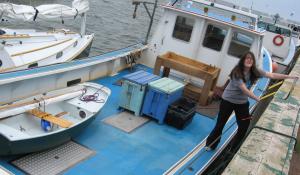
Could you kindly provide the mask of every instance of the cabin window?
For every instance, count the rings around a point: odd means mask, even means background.
[[[261,21],[258,22],[258,27],[264,29],[269,32],[271,32],[277,34],[283,35],[289,37],[291,36],[291,31],[288,29],[280,27],[275,24],[266,23]]]
[[[75,41],[73,45],[73,47],[76,47],[78,45],[78,41]]]
[[[228,51],[228,54],[233,56],[238,57],[240,58],[243,54],[250,50],[252,44],[254,40],[253,38],[247,35],[241,33],[235,32],[234,31],[232,37]]]
[[[61,51],[56,54],[56,59],[59,59],[61,56],[62,58],[63,52]]]
[[[29,69],[32,68],[38,67],[38,63],[32,63],[34,64],[30,64],[28,67]]]
[[[69,87],[80,83],[81,82],[81,78],[76,79],[72,80],[71,80],[67,82],[67,87]]]
[[[222,47],[224,40],[225,37],[227,33],[227,30],[223,29],[220,28],[212,25],[208,25],[205,36],[203,43],[203,47],[204,46],[211,49],[218,51],[220,51]]]
[[[175,25],[173,33],[173,37],[184,41],[189,42],[191,37],[192,32],[195,21],[194,19],[191,19],[180,16],[177,16]]]

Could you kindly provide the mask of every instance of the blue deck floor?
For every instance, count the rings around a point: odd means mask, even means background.
[[[160,125],[154,120],[152,120],[141,127],[128,134],[103,122],[102,120],[115,114],[119,113],[118,106],[119,95],[121,91],[121,87],[113,84],[126,74],[131,72],[128,70],[124,70],[117,75],[112,77],[107,77],[92,81],[109,87],[112,91],[112,93],[104,107],[93,122],[77,137],[73,140],[95,151],[97,153],[88,159],[83,161],[67,170],[65,174],[139,174],[162,174],[189,152],[206,137],[213,127],[216,122],[212,119],[196,114],[192,123],[183,130],[178,130],[165,124]],[[15,157],[6,157],[0,159],[0,164],[14,173],[19,174],[24,174],[9,164],[9,161],[15,159]],[[137,70],[141,69],[151,71],[149,68],[139,65],[134,68]]]

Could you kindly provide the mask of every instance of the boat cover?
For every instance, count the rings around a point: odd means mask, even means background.
[[[7,18],[18,20],[29,21],[33,21],[37,19],[45,20],[50,19],[74,18],[83,13],[84,13],[89,10],[89,4],[88,0],[74,0],[72,3],[72,7],[66,6],[67,5],[55,4],[42,5],[35,7],[27,5],[19,5],[11,3],[0,3],[0,19]]]

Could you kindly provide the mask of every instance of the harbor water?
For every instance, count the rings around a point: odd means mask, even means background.
[[[98,55],[110,51],[128,46],[140,42],[144,41],[149,25],[150,19],[145,9],[141,3],[138,8],[135,19],[133,19],[134,5],[132,5],[132,0],[89,0],[90,8],[87,15],[86,30],[87,33],[94,33],[95,36],[90,53],[90,56]],[[14,21],[10,21],[0,22],[1,26],[12,28],[32,28],[45,31],[50,30],[54,28],[59,29],[63,28],[75,31],[80,32],[80,17],[78,17],[74,20],[70,20],[62,19],[49,22],[41,21],[21,23]],[[41,1],[37,0],[10,0],[9,2],[20,4],[27,4],[32,6],[36,6],[44,4],[64,4],[70,6],[72,5],[72,0],[45,0]],[[162,13],[162,8],[158,7],[155,17],[151,32],[155,30],[156,25]],[[165,4],[169,0],[160,0],[158,4]],[[147,6],[152,13],[153,5],[149,4]],[[150,0],[147,1],[154,2]]]

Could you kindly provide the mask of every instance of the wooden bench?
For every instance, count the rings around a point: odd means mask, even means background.
[[[57,117],[49,113],[41,111],[38,109],[33,109],[26,112],[28,112],[29,113],[44,120],[45,120],[64,128],[68,128],[73,125],[73,123],[67,120],[60,118]]]
[[[203,89],[201,87],[195,86],[191,84],[187,84],[184,89],[184,93],[183,91],[184,96],[195,101],[198,101],[201,97],[201,96]],[[213,96],[213,92],[214,91],[210,90],[208,96],[207,101],[208,105],[212,100]]]
[[[185,89],[185,95],[188,90],[191,95],[189,96],[197,97],[196,102],[197,100],[200,105],[207,105],[209,99],[209,95],[213,96],[212,95],[212,91],[216,85],[220,72],[220,68],[214,67],[187,57],[182,56],[172,52],[167,52],[166,54],[160,55],[157,58],[155,64],[154,70],[154,74],[159,75],[160,73],[160,68],[163,67],[163,76],[167,78],[170,72],[170,68],[186,74],[199,78],[204,80],[204,86],[201,88],[195,86],[190,84],[187,85]]]

